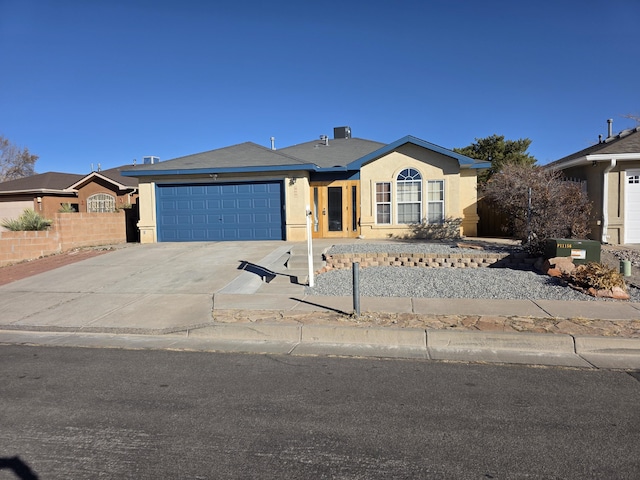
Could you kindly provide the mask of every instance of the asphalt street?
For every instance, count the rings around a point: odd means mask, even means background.
[[[618,371],[447,363],[422,360],[387,360],[73,348],[0,345],[0,426],[0,479],[17,478],[6,465],[19,461],[38,479],[134,478],[139,479],[182,478],[343,478],[534,479],[637,478],[640,471],[640,416],[638,409],[640,382],[637,374]]]

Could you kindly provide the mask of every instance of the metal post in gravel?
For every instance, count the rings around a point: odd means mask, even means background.
[[[358,317],[360,314],[360,309],[359,286],[359,262],[353,262],[352,268],[353,276],[353,304],[355,313]]]

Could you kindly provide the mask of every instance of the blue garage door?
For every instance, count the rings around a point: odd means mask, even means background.
[[[280,240],[284,239],[282,215],[283,205],[281,182],[262,182],[256,183],[194,184],[157,185],[156,193],[158,242],[195,241],[262,240]]]

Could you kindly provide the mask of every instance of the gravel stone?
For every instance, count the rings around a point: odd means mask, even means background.
[[[428,268],[393,266],[360,268],[360,296],[393,297],[504,299],[604,301],[620,301],[609,299],[597,298],[584,294],[573,289],[561,280],[532,271],[501,268]],[[460,253],[477,252],[477,250],[459,248],[454,245],[421,243],[422,244],[388,244],[343,244],[334,246],[326,253],[356,253],[360,254],[373,253]],[[352,269],[345,270],[333,270],[317,275],[314,288],[306,288],[307,295],[348,296],[352,295]],[[490,250],[508,253],[522,250],[517,247],[499,245]],[[640,289],[629,287],[632,302],[640,302]]]

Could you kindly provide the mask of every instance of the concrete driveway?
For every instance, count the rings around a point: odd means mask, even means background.
[[[0,287],[0,323],[3,327],[55,330],[112,331],[134,333],[138,328],[148,333],[150,329],[164,332],[212,322],[212,294],[225,289],[228,294],[243,288],[244,293],[257,290],[262,283],[259,276],[238,269],[243,262],[268,267],[277,263],[290,250],[291,245],[281,241],[259,242],[199,242],[134,245],[5,285]]]

